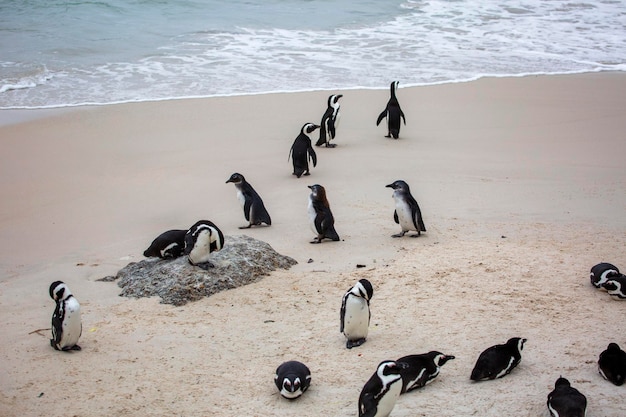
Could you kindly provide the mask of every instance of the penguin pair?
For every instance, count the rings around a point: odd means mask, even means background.
[[[260,225],[264,223],[269,227],[271,224],[271,219],[260,196],[251,185],[246,180],[244,176],[239,173],[233,173],[226,183],[232,183],[235,185],[237,192],[237,197],[244,212],[245,219],[249,222],[247,226],[241,226],[240,229],[245,229]]]
[[[621,349],[617,343],[610,343],[607,348],[599,355],[598,364],[598,370],[602,377],[615,385],[619,386],[623,385],[626,379],[626,352]]]
[[[606,290],[614,299],[621,300],[626,300],[626,275],[622,274],[616,266],[610,263],[602,262],[592,267],[590,273],[590,281],[593,286],[599,289]]]
[[[480,354],[474,367],[471,373],[470,379],[474,381],[491,380],[502,377],[510,373],[521,361],[521,352],[527,339],[523,338],[515,337],[510,339],[504,344],[500,344],[489,347]]]
[[[376,124],[378,126],[383,119],[387,118],[387,126],[388,134],[384,137],[398,139],[401,125],[401,118],[406,126],[405,116],[396,97],[396,92],[399,82],[400,81],[393,81],[390,86],[390,98],[386,106],[385,110],[382,111],[378,117]]]
[[[81,350],[81,347],[77,344],[82,332],[82,327],[80,305],[66,284],[61,281],[54,281],[49,288],[49,295],[55,301],[56,306],[52,316],[51,325],[52,339],[50,339],[50,343],[53,348],[60,351]]]
[[[274,382],[282,397],[292,400],[299,397],[309,388],[311,381],[311,373],[308,367],[301,362],[293,360],[282,363],[276,370],[276,373],[274,378]]]
[[[569,381],[561,376],[556,380],[554,390],[548,394],[547,401],[547,406],[551,416],[554,417],[585,417],[586,413],[587,400],[585,396],[576,389],[572,387]]]

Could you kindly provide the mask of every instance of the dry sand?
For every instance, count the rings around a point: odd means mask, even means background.
[[[589,268],[604,260],[626,269],[626,116],[626,73],[605,73],[479,80],[471,83],[399,89],[398,96],[408,120],[398,141],[384,138],[385,129],[374,124],[388,97],[388,91],[343,91],[342,112],[335,149],[316,148],[319,160],[310,177],[295,179],[286,156],[304,121],[319,122],[329,91],[117,105],[26,115],[0,127],[0,199],[0,313],[4,323],[1,341],[0,415],[5,416],[276,416],[356,416],[359,392],[380,360],[436,350],[455,355],[432,385],[399,398],[391,416],[548,416],[545,399],[560,374],[588,396],[588,417],[624,416],[624,388],[611,385],[597,373],[597,356],[612,340],[626,348],[625,305],[589,285]],[[171,228],[185,228],[204,217],[217,223],[226,235],[238,234],[245,222],[232,185],[224,183],[235,170],[245,175],[263,198],[274,222],[271,227],[244,231],[300,263],[289,271],[278,271],[256,283],[179,307],[161,304],[158,299],[122,299],[115,284],[95,281],[138,259],[156,234]],[[65,280],[81,303],[83,318],[82,352],[60,353],[48,346],[49,326],[54,306],[46,291],[53,280]],[[343,293],[360,278],[368,278],[374,286],[370,337],[363,346],[348,351],[339,329],[338,311]],[[468,377],[479,352],[514,335],[528,338],[521,363],[508,377],[498,380],[472,384]],[[406,179],[420,204],[428,232],[418,239],[389,237],[400,229],[393,221],[391,190],[383,186],[397,179]],[[325,185],[342,241],[312,245],[306,207],[310,184]],[[290,402],[280,397],[272,382],[276,366],[289,358],[304,361],[312,371],[312,387],[301,399]]]

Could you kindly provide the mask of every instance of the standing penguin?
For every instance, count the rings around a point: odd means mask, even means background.
[[[396,91],[399,81],[393,81],[390,86],[390,92],[391,96],[384,111],[379,114],[376,124],[378,126],[383,119],[387,117],[388,134],[384,137],[398,139],[401,124],[400,122],[400,118],[406,123],[405,117],[403,112],[396,97]]]
[[[144,252],[143,255],[146,257],[159,257],[163,259],[176,258],[183,254],[185,245],[185,236],[188,230],[173,229],[165,232],[158,236]]]
[[[596,265],[591,268],[590,273],[590,278],[591,284],[597,288],[604,289],[603,284],[610,278],[615,277],[620,275],[619,269],[615,266],[609,263],[604,262]]]
[[[346,292],[342,299],[342,303],[340,313],[340,331],[344,334],[347,339],[346,347],[350,349],[354,347],[362,345],[366,340],[371,316],[371,312],[369,308],[370,301],[373,295],[373,288],[371,283],[366,279],[360,279],[355,285]]]
[[[242,226],[238,228],[243,229],[250,228],[254,225],[260,225],[264,222],[267,226],[271,225],[271,219],[269,214],[267,211],[261,198],[251,185],[245,180],[244,176],[238,173],[233,173],[226,183],[234,183],[237,190],[237,196],[243,209],[245,218],[249,222],[248,226]]]
[[[598,369],[603,378],[618,386],[623,385],[626,379],[626,353],[615,343],[610,343],[606,349],[599,356],[598,365]]]
[[[309,199],[308,210],[311,229],[316,235],[315,239],[310,243],[321,243],[323,239],[327,238],[338,242],[340,239],[334,227],[334,218],[330,209],[329,203],[326,197],[326,192],[324,187],[318,184],[310,186],[307,187],[311,189],[311,192]]]
[[[336,130],[340,117],[340,106],[338,101],[343,95],[340,94],[336,95],[329,95],[327,109],[322,117],[320,125],[320,135],[318,141],[316,142],[316,146],[326,145],[326,147],[335,147],[336,145],[329,142],[335,138]]]
[[[487,349],[481,353],[472,371],[470,379],[474,381],[479,381],[489,379],[491,380],[505,376],[521,362],[521,353],[523,346],[527,339],[515,337],[509,339],[506,343],[493,346]]]
[[[608,294],[612,296],[616,300],[626,300],[626,275],[621,274],[606,279],[608,280],[602,284],[602,287],[607,290]]]
[[[185,255],[187,255],[190,263],[203,269],[207,269],[215,266],[210,262],[209,257],[212,252],[221,250],[224,244],[224,236],[220,229],[215,224],[210,221],[204,220],[200,220],[193,225],[187,232],[185,238]]]
[[[294,141],[290,150],[290,154],[293,164],[293,175],[296,175],[298,179],[303,175],[307,176],[310,175],[309,166],[309,160],[310,158],[315,168],[317,161],[316,154],[311,143],[311,139],[308,135],[320,127],[321,126],[310,123],[305,123],[301,129],[301,131]]]
[[[283,397],[291,400],[300,397],[309,387],[311,380],[311,374],[309,368],[299,361],[288,361],[283,363],[277,368],[274,380],[275,384]]]
[[[401,362],[386,360],[379,364],[376,371],[365,384],[359,396],[358,411],[359,417],[387,417],[393,409],[402,389],[402,381],[401,372],[407,365]]]
[[[432,381],[438,376],[440,369],[446,362],[455,358],[455,356],[447,355],[437,351],[431,351],[427,353],[405,356],[396,360],[399,362],[406,363],[407,367],[401,371],[402,381],[402,389],[401,393],[405,393],[424,386]]]
[[[576,389],[571,386],[569,381],[566,378],[560,377],[556,380],[554,390],[547,396],[547,406],[552,417],[585,417],[587,401],[585,396]]]
[[[385,186],[394,189],[393,196],[395,202],[394,221],[401,226],[402,230],[400,233],[392,235],[392,237],[402,237],[407,232],[412,230],[418,232],[410,237],[415,237],[420,236],[421,232],[425,232],[426,230],[422,217],[421,211],[417,202],[411,194],[408,184],[402,180],[398,180]]]
[[[56,303],[56,307],[52,316],[52,339],[50,339],[50,344],[54,349],[63,351],[76,350],[81,350],[81,347],[77,344],[82,332],[82,325],[80,311],[80,305],[69,289],[66,284],[60,281],[54,281],[49,288],[49,295]]]

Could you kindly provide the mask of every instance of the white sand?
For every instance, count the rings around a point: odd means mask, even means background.
[[[310,177],[295,179],[286,156],[304,121],[319,122],[329,92],[265,95],[79,108],[0,125],[0,199],[0,315],[4,319],[0,379],[0,415],[151,416],[356,416],[359,391],[381,360],[434,350],[455,355],[434,382],[420,391],[401,396],[391,416],[547,416],[546,397],[561,374],[588,397],[588,417],[624,416],[624,389],[605,382],[597,372],[597,356],[612,340],[626,348],[625,303],[615,301],[589,284],[589,268],[604,260],[626,269],[626,137],[626,73],[607,73],[564,76],[488,79],[462,84],[399,89],[398,96],[407,118],[399,140],[384,139],[385,129],[374,124],[388,97],[388,91],[342,91],[342,116],[335,149],[316,148],[319,160]],[[300,262],[289,271],[277,271],[260,282],[179,307],[160,304],[158,299],[121,299],[116,284],[95,281],[138,259],[155,236],[169,228],[186,228],[199,219],[213,220],[226,235],[239,234],[245,222],[232,185],[224,183],[233,172],[241,172],[263,197],[274,225],[245,232]],[[82,352],[60,353],[48,346],[49,328],[54,305],[47,288],[54,279],[67,282],[83,309]],[[338,311],[343,293],[361,277],[373,282],[371,335],[363,346],[348,351],[339,329]],[[528,338],[521,364],[507,378],[471,384],[469,374],[480,351],[515,336]],[[406,179],[420,204],[428,232],[418,239],[389,237],[400,229],[393,221],[391,190],[383,186],[397,179]],[[325,185],[342,241],[312,245],[306,207],[310,184]],[[310,390],[295,402],[281,398],[272,382],[276,366],[292,358],[308,364],[314,377]]]

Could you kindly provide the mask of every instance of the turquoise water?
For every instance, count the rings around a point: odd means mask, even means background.
[[[270,92],[362,88],[386,88],[392,79],[400,80],[403,86],[463,81],[489,75],[494,76],[582,72],[605,70],[626,70],[626,3],[618,1],[573,2],[552,0],[504,1],[433,1],[249,0],[245,1],[185,0],[153,1],[126,0],[80,1],[0,1],[0,108],[35,108]]]

